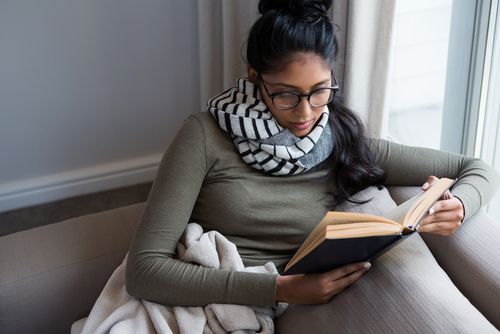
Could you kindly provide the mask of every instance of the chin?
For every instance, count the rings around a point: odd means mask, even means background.
[[[301,138],[306,136],[307,135],[311,132],[311,129],[307,129],[307,130],[300,131],[296,132],[298,131],[293,132],[294,135]]]

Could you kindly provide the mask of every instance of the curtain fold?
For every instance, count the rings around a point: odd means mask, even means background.
[[[198,0],[198,29],[200,92],[201,110],[206,110],[208,99],[224,90],[234,86],[237,78],[246,77],[245,48],[246,40],[251,26],[259,16],[257,8],[258,1],[236,0]]]
[[[368,1],[356,0],[334,0],[332,18],[341,30],[337,34],[342,52],[338,54],[338,65],[342,80],[344,101],[347,107],[357,112],[367,124],[369,136],[386,137],[389,108],[389,97],[391,66],[395,17],[396,0],[372,0]]]

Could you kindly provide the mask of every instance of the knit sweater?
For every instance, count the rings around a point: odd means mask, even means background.
[[[175,248],[188,222],[199,223],[206,230],[217,230],[235,244],[246,266],[261,265],[269,261],[275,262],[279,273],[313,228],[333,206],[333,200],[329,193],[335,184],[328,172],[334,166],[331,158],[304,173],[291,176],[272,176],[252,168],[243,162],[228,134],[220,129],[210,114],[201,111],[188,117],[163,156],[143,213],[129,249],[129,257],[126,268],[126,288],[129,295],[163,304],[185,306],[202,306],[211,303],[227,303],[270,306],[275,303],[276,275],[244,272],[232,272],[207,268],[174,259]],[[422,185],[429,175],[459,179],[451,192],[461,200],[465,209],[465,220],[479,210],[491,197],[499,184],[499,177],[496,171],[480,159],[426,148],[407,146],[381,139],[369,138],[369,144],[377,163],[387,174],[386,185]]]

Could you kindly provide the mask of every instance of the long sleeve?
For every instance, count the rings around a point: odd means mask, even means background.
[[[462,201],[465,211],[464,221],[474,214],[490,200],[500,185],[500,178],[498,173],[489,165],[480,159],[433,149],[402,145],[382,139],[370,138],[370,146],[380,167],[387,173],[386,185],[422,185],[430,174],[438,177],[459,178],[450,192]]]
[[[133,296],[163,304],[182,306],[203,306],[210,303],[228,303],[254,305],[273,305],[276,286],[276,275],[244,272],[233,272],[203,267],[174,259],[176,245],[188,224],[200,190],[203,186],[205,177],[209,168],[206,155],[206,139],[203,126],[196,117],[190,116],[186,120],[162,158],[159,169],[137,229],[131,243],[126,270],[126,288],[128,293]]]

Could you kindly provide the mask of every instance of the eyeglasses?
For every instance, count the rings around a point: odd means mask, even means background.
[[[308,103],[313,107],[321,107],[326,105],[332,101],[339,89],[339,86],[334,73],[332,69],[331,73],[334,84],[332,87],[321,87],[313,90],[308,93],[304,94],[293,91],[287,91],[276,93],[271,93],[265,84],[265,82],[260,74],[259,75],[267,95],[271,98],[273,104],[277,109],[284,110],[292,109],[299,105],[302,97],[307,97]]]

